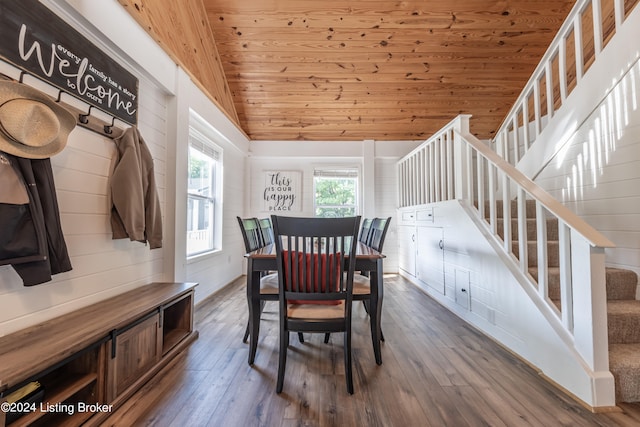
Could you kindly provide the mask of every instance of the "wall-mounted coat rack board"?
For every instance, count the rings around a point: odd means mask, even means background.
[[[77,125],[106,137],[113,139],[119,137],[131,125],[83,102],[59,89],[54,87],[38,78],[27,73],[0,59],[0,73],[4,79],[13,80],[17,81],[35,88],[46,94],[72,113],[76,118]]]
[[[126,126],[137,124],[138,92],[138,79],[121,64],[114,53],[95,45],[38,0],[22,0],[18,2],[0,2],[0,27],[2,35],[0,39],[0,73],[42,91],[77,115],[77,124],[105,136],[114,137],[118,135],[116,121]]]

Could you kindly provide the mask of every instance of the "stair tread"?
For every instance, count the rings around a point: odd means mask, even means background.
[[[606,288],[608,301],[635,300],[637,281],[637,275],[633,271],[610,267],[606,267],[605,271],[606,275]],[[560,268],[551,265],[548,269],[549,285],[549,290],[551,296],[558,292]],[[528,270],[532,277],[537,281],[539,268],[536,266],[530,266]]]
[[[640,300],[612,300],[607,302],[607,311],[609,315],[636,315],[640,316]]]
[[[640,371],[640,343],[628,343],[624,344],[609,344],[609,359],[610,369],[613,370],[617,368],[638,368]]]

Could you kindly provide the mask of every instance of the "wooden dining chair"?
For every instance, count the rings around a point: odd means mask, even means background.
[[[391,217],[386,218],[374,218],[372,222],[369,239],[369,246],[378,252],[382,252],[387,232],[391,221]],[[371,286],[368,272],[362,272],[354,275],[354,282],[353,299],[362,301],[368,314],[372,308],[370,307],[371,297]],[[381,332],[381,340],[384,341],[384,337]]]
[[[262,241],[262,235],[260,227],[259,222],[256,218],[240,218],[238,215],[237,220],[239,224],[243,239],[245,247],[245,252],[251,252],[258,249],[263,246]]]
[[[257,218],[243,218],[237,217],[238,221],[245,245],[245,252],[248,253],[256,250],[264,246],[260,222]],[[278,297],[278,278],[277,273],[272,273],[265,271],[260,279],[260,314],[266,301],[277,301]],[[243,338],[243,342],[247,342],[249,335],[251,319],[248,319],[247,324]]]
[[[276,392],[280,393],[283,388],[290,332],[327,333],[343,332],[344,336],[344,360],[347,391],[353,395],[353,384],[351,350],[351,321],[353,281],[358,231],[360,217],[338,218],[311,218],[274,216],[272,218],[275,239],[279,284],[279,317],[280,321],[279,360]]]
[[[270,218],[262,218],[258,220],[262,239],[263,246],[269,245],[274,243],[274,237],[272,225]]]
[[[367,244],[369,243],[369,239],[371,227],[373,220],[370,218],[366,218],[362,220],[362,223],[359,234],[358,239],[361,243]]]
[[[391,216],[386,218],[373,218],[369,236],[368,245],[377,251],[382,253],[382,250],[388,229],[391,221]]]

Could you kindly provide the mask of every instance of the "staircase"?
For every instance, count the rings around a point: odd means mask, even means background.
[[[628,270],[606,267],[606,285],[608,320],[609,364],[610,370],[615,379],[616,402],[640,402],[640,301],[635,299],[638,278],[635,272]],[[548,267],[548,299],[560,311],[560,279],[558,269],[559,262],[558,249],[558,225],[556,219],[547,219]],[[535,201],[527,200],[526,208],[527,228],[528,270],[534,280],[538,280],[536,237]],[[519,250],[517,219],[512,219],[512,252],[517,259]],[[497,234],[504,239],[504,231],[502,215],[502,201],[497,201]],[[515,203],[511,203],[512,218],[517,218],[517,209]],[[488,206],[484,205],[488,214]]]

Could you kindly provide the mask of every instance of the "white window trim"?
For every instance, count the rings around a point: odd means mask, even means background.
[[[355,173],[355,178],[357,178],[356,189],[356,204],[355,215],[360,215],[362,210],[362,169],[360,165],[354,164],[345,164],[339,165],[317,165],[313,167],[312,179],[313,193],[313,214],[315,217],[317,206],[315,196],[316,191],[315,182],[315,177],[322,176],[325,172],[329,176],[339,176],[337,175],[330,174],[331,172],[342,171],[353,173]]]
[[[214,240],[212,249],[190,255],[185,254],[187,263],[193,262],[200,259],[222,251],[223,219],[223,170],[224,166],[223,159],[224,150],[217,144],[213,141],[214,133],[210,131],[209,125],[196,115],[192,114],[190,118],[188,144],[187,149],[192,146],[207,155],[211,157],[219,163],[220,167],[216,169],[216,176],[214,180],[216,199],[214,203],[214,222],[213,226]],[[188,203],[189,193],[187,188],[185,203]]]

